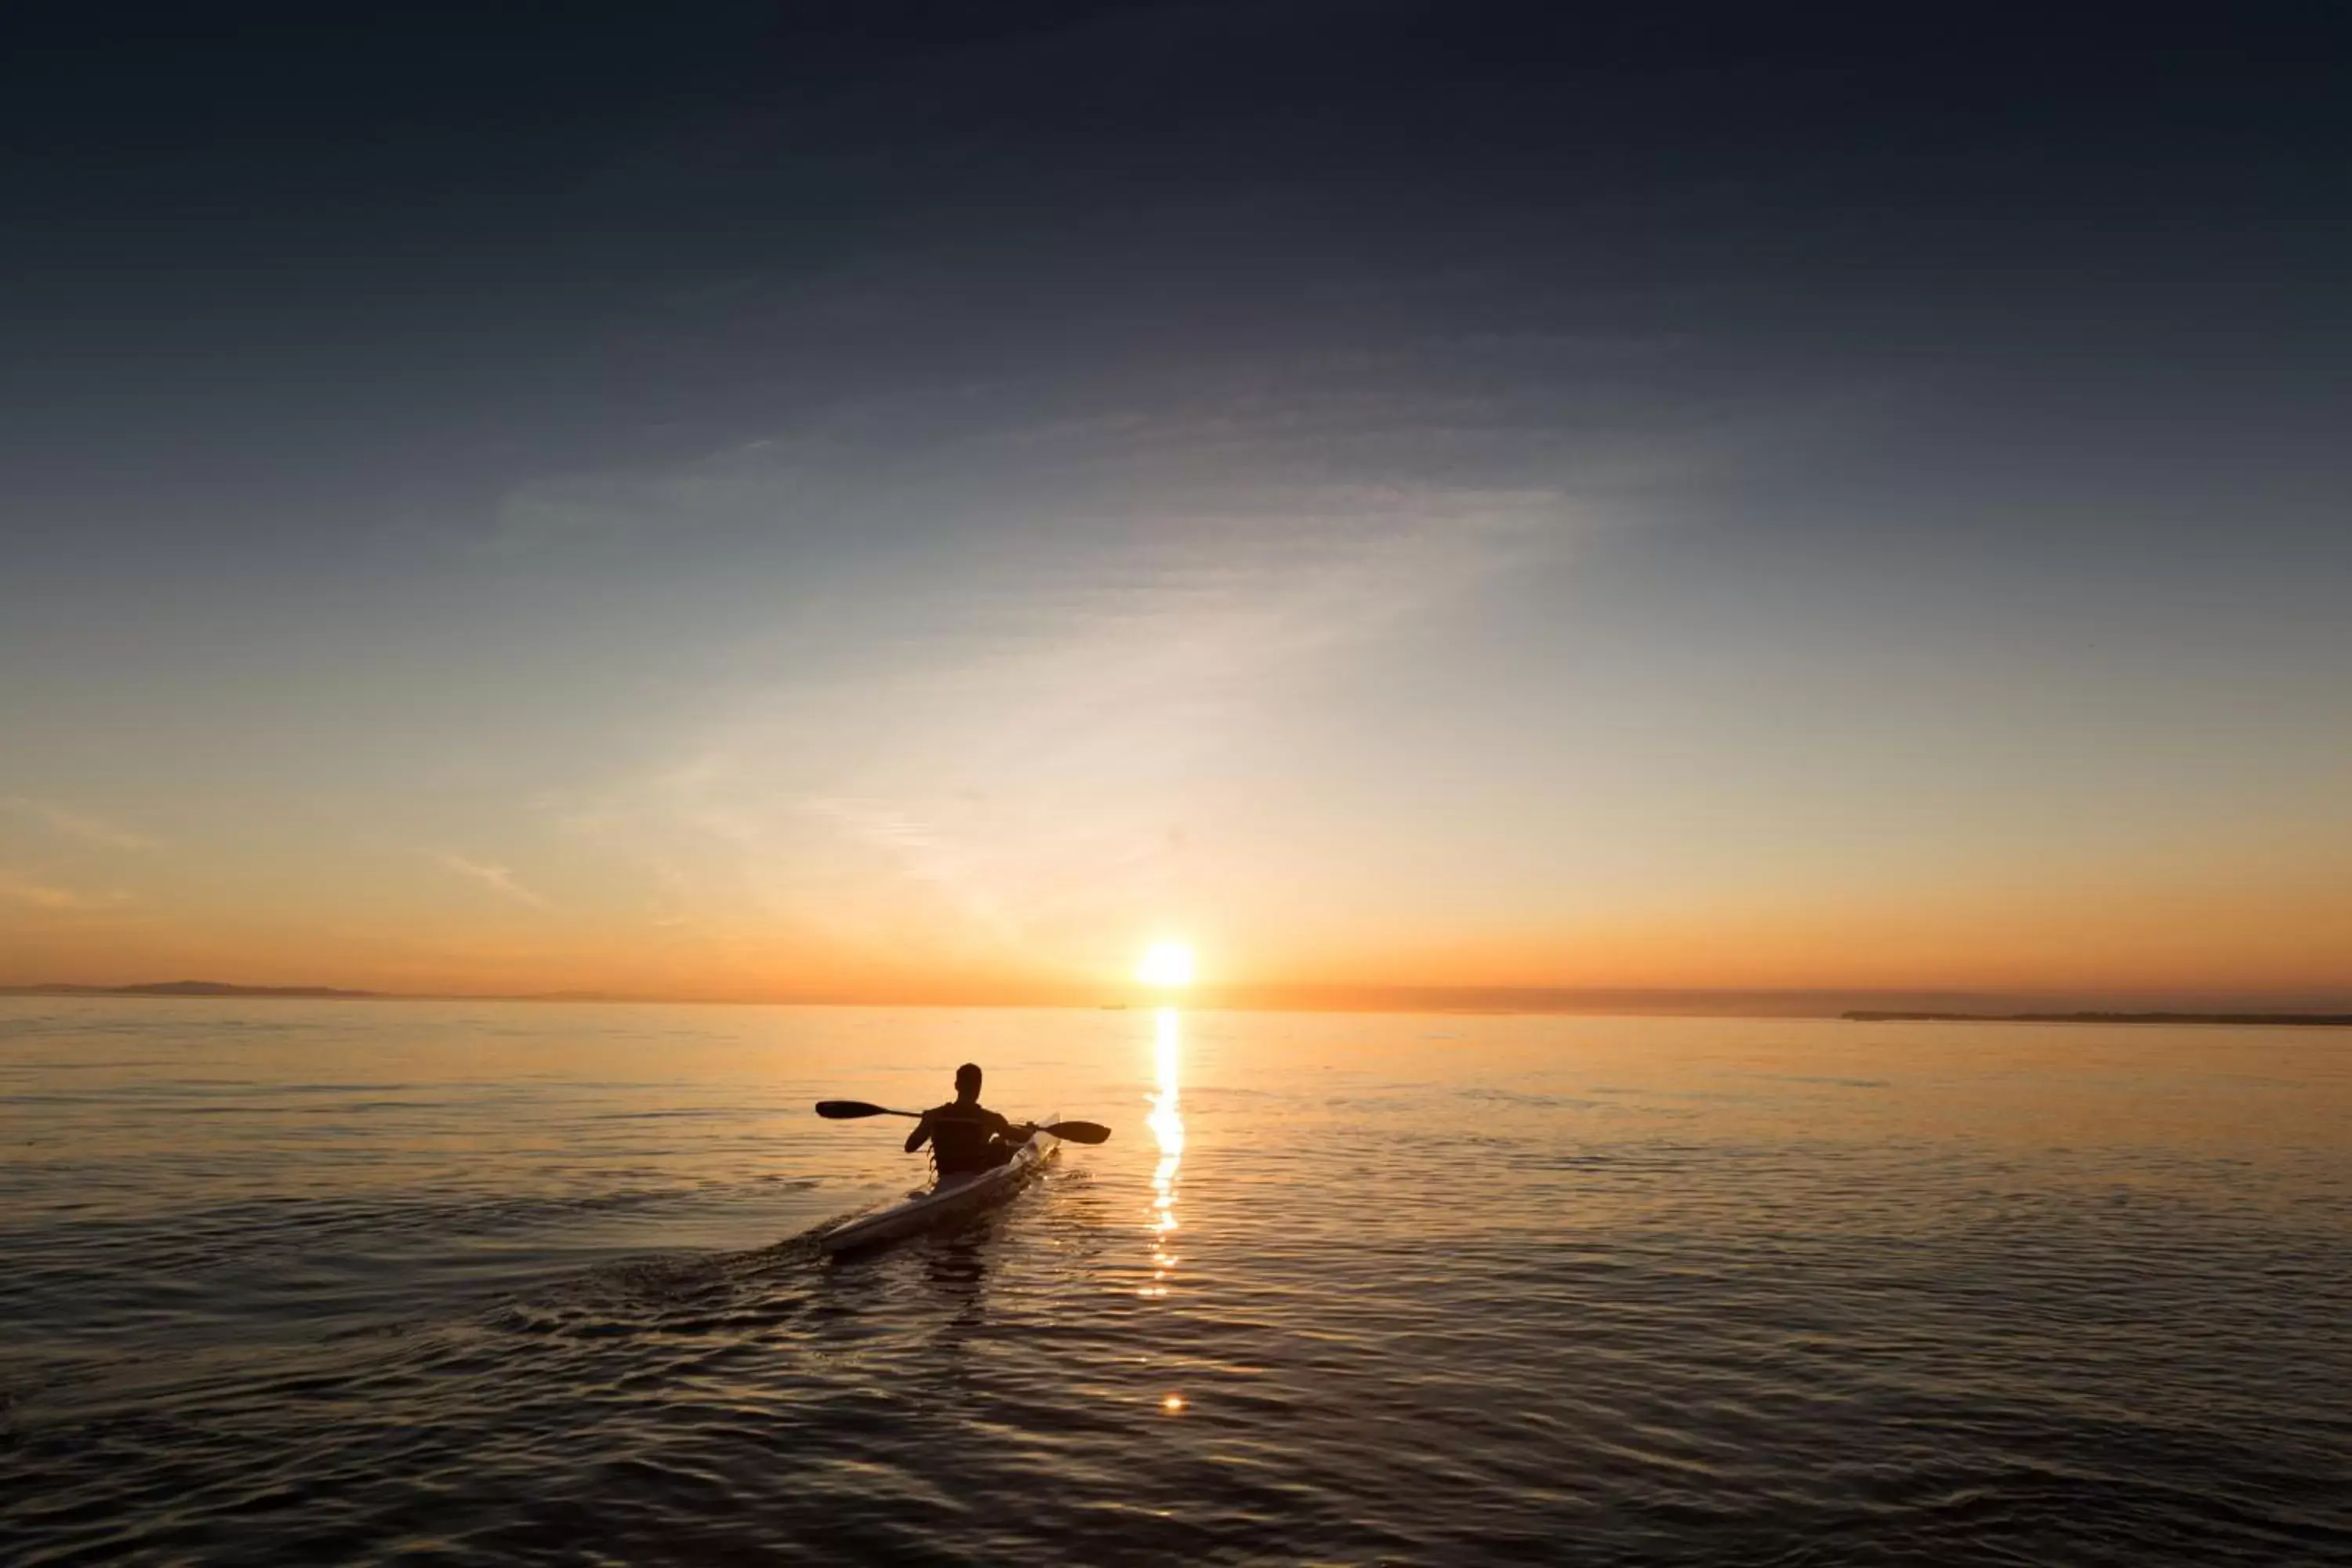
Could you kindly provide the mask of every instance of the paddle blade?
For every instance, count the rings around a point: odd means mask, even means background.
[[[828,1100],[817,1102],[814,1108],[816,1114],[823,1118],[835,1120],[858,1119],[890,1113],[887,1109],[871,1103],[850,1100]]]
[[[1108,1142],[1112,1131],[1105,1125],[1084,1121],[1066,1121],[1047,1125],[1041,1130],[1047,1134],[1075,1143],[1096,1145]]]

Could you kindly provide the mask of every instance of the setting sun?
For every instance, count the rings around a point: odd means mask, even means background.
[[[1148,948],[1136,971],[1136,978],[1146,984],[1166,987],[1184,986],[1192,983],[1195,972],[1194,954],[1189,944],[1174,942],[1157,942]]]

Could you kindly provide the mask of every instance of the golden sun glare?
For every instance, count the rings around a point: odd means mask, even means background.
[[[1195,973],[1194,953],[1190,946],[1180,942],[1163,941],[1153,942],[1146,951],[1136,971],[1136,978],[1146,984],[1160,987],[1181,987],[1192,983]]]

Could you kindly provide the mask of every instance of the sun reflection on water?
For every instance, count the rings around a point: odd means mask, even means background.
[[[1156,1020],[1155,1059],[1156,1092],[1149,1098],[1152,1110],[1147,1121],[1157,1142],[1160,1155],[1152,1175],[1153,1197],[1150,1212],[1152,1279],[1139,1291],[1149,1299],[1167,1296],[1168,1281],[1180,1259],[1171,1250],[1171,1238],[1180,1228],[1177,1214],[1178,1177],[1185,1142],[1179,1096],[1181,1025],[1178,1008],[1165,1005],[1158,1010]]]

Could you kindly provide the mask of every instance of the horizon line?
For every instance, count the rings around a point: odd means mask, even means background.
[[[0,985],[0,996],[78,996],[162,1000],[319,1000],[764,1006],[1029,1008],[1045,1010],[1104,1010],[1174,1005],[1217,1011],[1599,1016],[1613,1014],[1701,1016],[1832,1017],[1855,1011],[1964,1013],[2099,1012],[2287,1009],[2332,1012],[2352,1007],[2352,988],[2310,987],[2250,991],[2195,988],[2006,990],[1896,987],[1654,987],[1255,984],[1186,987],[1181,993],[1141,986],[1047,994],[974,993],[966,994],[672,994],[563,989],[540,992],[396,990],[310,984],[263,984],[184,979],[118,984],[48,982]]]

